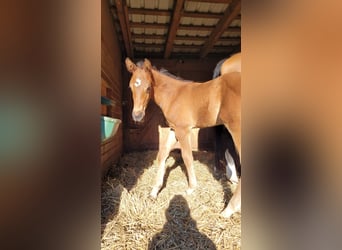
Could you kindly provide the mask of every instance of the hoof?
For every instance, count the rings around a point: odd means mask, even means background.
[[[158,190],[153,189],[150,194],[149,197],[152,199],[156,199],[158,194]]]
[[[158,198],[156,196],[152,196],[150,193],[148,197],[150,198],[148,199],[155,200]]]
[[[227,208],[223,211],[222,211],[220,215],[225,218],[230,218],[234,213],[234,211],[230,210],[232,209]]]
[[[234,184],[238,184],[239,180],[237,176],[234,176],[230,178],[229,181]]]
[[[188,195],[191,195],[193,193],[195,189],[193,188],[188,188],[186,191],[187,196]]]

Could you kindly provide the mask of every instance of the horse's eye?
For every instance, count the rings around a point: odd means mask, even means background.
[[[151,89],[150,85],[149,87],[146,88],[146,93],[150,93]]]

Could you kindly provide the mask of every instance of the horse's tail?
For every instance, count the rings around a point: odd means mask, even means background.
[[[235,163],[233,158],[227,149],[225,152],[225,158],[227,163],[226,168],[226,173],[227,177],[230,181],[234,183],[238,183],[238,177],[237,175]]]
[[[224,62],[227,58],[225,58],[218,62],[214,70],[213,75],[213,79],[219,76],[220,76],[221,67]]]

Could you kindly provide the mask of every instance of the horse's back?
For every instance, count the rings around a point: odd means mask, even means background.
[[[222,75],[233,72],[241,72],[241,53],[236,53],[238,54],[235,54],[223,62],[222,66],[221,67],[221,75]]]
[[[222,91],[223,95],[230,94],[228,93],[232,91],[234,92],[241,95],[241,73],[239,72],[233,72],[222,75],[218,78],[217,79],[222,86],[223,87]]]

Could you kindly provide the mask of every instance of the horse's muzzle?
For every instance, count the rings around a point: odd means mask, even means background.
[[[141,122],[143,119],[145,115],[145,112],[143,111],[133,111],[132,113],[132,117],[134,121],[139,122]]]

